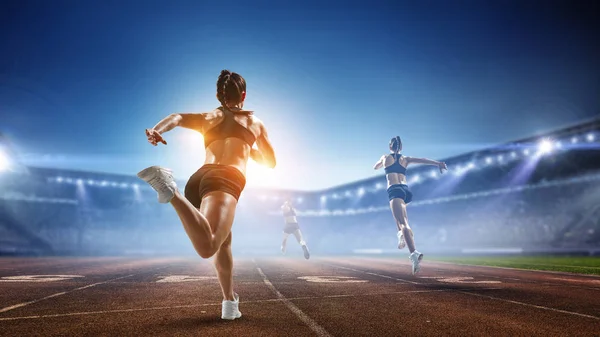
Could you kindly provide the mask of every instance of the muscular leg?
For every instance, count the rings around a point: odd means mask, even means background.
[[[174,196],[170,202],[176,211],[183,225],[186,232],[198,254],[203,258],[209,258],[217,252],[230,233],[234,218],[237,201],[233,196],[227,193],[217,191],[207,194],[202,201],[200,210],[196,209],[186,198],[176,191]]]
[[[406,209],[406,205],[402,199],[396,198],[390,201],[390,205],[392,212],[397,224],[398,228],[402,232],[410,253],[414,252],[416,249],[414,240],[412,235],[412,231],[408,223],[408,219]]]
[[[299,244],[303,246],[307,244],[306,243],[303,239],[301,231],[299,229],[295,231],[294,232],[293,234],[297,240]]]
[[[287,240],[289,236],[289,234],[284,232],[283,235],[283,239],[281,248],[282,252],[285,252],[286,247],[287,243]]]
[[[303,250],[305,259],[309,259],[310,257],[310,253],[307,246],[305,241],[303,239],[300,229],[298,229],[294,231],[294,235],[301,246]]]
[[[231,249],[232,234],[230,233],[219,249],[215,255],[214,263],[219,281],[223,294],[224,299],[230,301],[234,301],[233,282],[233,261]]]

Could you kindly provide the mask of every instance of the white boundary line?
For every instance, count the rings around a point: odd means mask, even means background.
[[[451,262],[432,260],[428,260],[429,262],[434,263],[447,264],[463,266],[483,268],[489,268],[510,270],[521,271],[533,272],[538,273],[545,273],[561,275],[570,276],[579,276],[588,278],[599,279],[598,275],[583,274],[557,271],[538,270],[530,269],[519,268],[505,267],[496,266],[480,265],[468,264]],[[587,267],[590,268],[596,268],[594,267]]]
[[[135,274],[124,276],[92,284],[77,288],[63,292],[57,293],[38,299],[26,302],[21,303],[6,307],[0,309],[0,313],[8,312],[8,311],[23,307],[28,305],[37,303],[41,301],[56,297],[67,294],[73,292],[89,288],[99,285],[122,279],[134,276]]]
[[[122,309],[65,313],[59,314],[53,314],[26,316],[8,317],[0,317],[0,321],[7,321],[33,319],[53,318],[62,317],[103,314],[124,313],[150,311],[168,310],[177,309],[193,308],[213,306],[218,306],[222,303],[206,303],[204,304],[182,305],[159,307],[140,308]],[[381,296],[398,295],[418,293],[447,292],[454,291],[450,289],[429,289],[425,290],[415,290],[392,292],[371,293],[363,294],[347,294],[319,296],[298,297],[286,298],[289,300],[315,300],[324,299],[347,298],[369,296]],[[275,299],[271,299],[244,301],[239,302],[242,304],[251,304],[275,302],[281,302],[280,298]],[[497,290],[502,288],[477,288],[477,290]]]
[[[273,284],[269,281],[267,277],[263,272],[254,259],[252,260],[255,264],[258,272],[262,277],[263,281],[278,298],[280,300],[305,324],[314,332],[319,336],[324,337],[332,337],[329,333],[303,312],[289,300],[277,290]]]

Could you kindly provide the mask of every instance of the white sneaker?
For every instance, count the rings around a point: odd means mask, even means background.
[[[221,318],[225,320],[233,320],[241,317],[243,315],[242,314],[239,310],[239,295],[236,293],[234,293],[234,301],[223,300],[222,303],[222,314]]]
[[[168,169],[157,166],[151,166],[139,172],[137,175],[139,178],[150,184],[153,189],[158,192],[158,201],[161,203],[167,203],[171,201],[174,196],[177,189],[176,184],[172,175],[172,171]]]
[[[398,237],[398,249],[400,249],[401,250],[405,248],[406,244],[402,231],[399,231],[397,235]]]
[[[423,257],[423,254],[415,250],[414,252],[410,254],[409,258],[412,264],[412,274],[415,275],[420,271],[420,263]]]
[[[310,257],[310,253],[307,246],[306,245],[302,245],[302,247],[305,259],[307,259],[307,261]]]

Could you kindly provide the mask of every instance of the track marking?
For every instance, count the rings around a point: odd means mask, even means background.
[[[369,282],[366,280],[360,280],[355,277],[343,276],[305,276],[301,277],[297,278],[308,282],[321,283],[362,283]]]
[[[568,314],[583,317],[589,318],[597,320],[600,320],[600,317],[574,312],[558,309],[537,305],[521,302],[506,299],[485,295],[463,291],[456,291],[468,295],[491,299],[519,305],[531,307],[550,311]]]
[[[429,277],[418,277],[421,279],[432,279],[436,280],[440,282],[449,283],[474,284],[496,284],[503,283],[500,281],[485,280],[483,281],[475,281],[474,282],[473,277],[448,277],[436,276],[433,276]]]
[[[435,268],[440,272],[448,272],[452,273],[477,276],[487,278],[492,278],[504,280],[509,280],[521,282],[529,284],[533,284],[549,286],[569,287],[572,288],[600,291],[600,288],[596,287],[579,285],[572,285],[561,283],[554,283],[528,279],[508,277],[487,275],[485,274],[479,274],[476,272],[467,272],[449,269],[445,269]],[[505,269],[519,271],[543,273],[547,273],[565,276],[578,277],[580,276],[586,278],[597,279],[599,282],[598,276],[593,275],[548,271],[524,269],[503,267],[488,266],[464,264],[438,261],[431,261],[434,263],[483,268],[488,268]],[[396,260],[387,260],[396,265]],[[577,281],[573,278],[573,282]],[[382,275],[372,274],[378,276]],[[420,279],[425,278],[421,276]],[[364,261],[366,259],[360,259]],[[585,282],[583,279],[581,282]]]
[[[199,276],[177,275],[172,275],[170,276],[163,276],[159,277],[160,279],[155,283],[175,283],[186,282],[201,281],[214,280],[218,278],[215,276]]]
[[[253,260],[256,266],[258,273],[262,276],[263,281],[278,298],[305,324],[314,332],[319,336],[326,337],[332,337],[329,333],[303,312],[289,300],[282,295],[268,279],[259,266],[255,263],[257,262]]]
[[[416,284],[422,284],[422,283],[411,281],[406,280],[393,277],[365,271],[336,265],[328,264],[324,264],[335,268],[337,268],[344,269],[362,273],[375,276],[391,279],[401,282],[405,283]]]
[[[105,281],[92,284],[84,286],[67,291],[53,294],[39,299],[21,303],[14,305],[6,307],[0,309],[0,313],[2,313],[32,304],[45,300],[63,295],[73,292],[93,287],[99,285],[122,279],[134,276],[135,274],[124,276],[112,279]]]
[[[85,276],[75,275],[20,275],[18,276],[10,276],[0,277],[0,282],[48,282],[63,281],[72,279],[77,278],[82,278]]]
[[[521,302],[509,300],[491,296],[474,293],[469,292],[464,290],[460,291],[461,290],[452,290],[460,293],[480,297],[511,303],[540,309],[557,312],[589,318],[600,320],[600,317],[589,315],[558,309],[537,305]],[[370,273],[371,275],[380,276],[387,278],[392,278],[385,275],[379,275],[374,273]],[[358,270],[354,270],[356,271],[365,273],[364,271]],[[352,270],[354,269],[346,268]]]
[[[58,314],[37,315],[31,316],[7,317],[0,317],[0,321],[6,321],[32,319],[37,319],[63,317],[89,315],[120,313],[151,311],[166,310],[205,307],[212,306],[220,306],[222,303],[207,303],[205,304],[182,305],[159,307],[142,308],[120,309],[99,311],[77,312]],[[449,289],[429,289],[425,290],[415,290],[391,292],[370,293],[362,294],[345,294],[335,295],[299,297],[287,298],[287,300],[317,300],[324,299],[347,298],[371,296],[381,296],[398,295],[418,293],[449,292],[454,291]],[[275,302],[282,302],[280,298],[275,299],[270,299],[246,301],[241,301],[240,304],[251,304]],[[498,290],[501,288],[478,288],[473,290]]]

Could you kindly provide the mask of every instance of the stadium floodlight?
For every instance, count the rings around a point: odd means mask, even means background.
[[[413,181],[415,182],[419,182],[420,180],[420,176],[421,175],[417,174],[413,177]]]
[[[116,187],[119,185],[115,182],[112,182],[111,185],[112,187]]]
[[[501,162],[502,162],[504,158],[503,159],[503,155],[498,155],[497,158],[498,161]]]
[[[510,154],[510,155],[512,158],[516,158],[517,156],[516,152],[514,151],[513,150]]]
[[[353,194],[349,191],[346,191],[345,194],[346,197],[351,197],[352,195]]]
[[[378,191],[379,190],[383,188],[383,184],[381,183],[377,183],[375,187]]]
[[[69,184],[73,183],[73,180],[71,178],[67,178],[66,177],[65,182]]]
[[[58,183],[62,183],[63,182],[63,178],[59,176],[59,177],[56,178],[56,180]]]
[[[523,152],[524,155],[529,155],[530,153],[529,149],[524,149]]]
[[[137,190],[138,188],[139,190],[139,185],[137,184],[133,184],[132,187]]]
[[[589,142],[593,142],[595,139],[595,135],[593,133],[589,133],[588,135],[587,133],[586,140]]]
[[[120,186],[122,188],[127,188],[128,186],[128,184],[126,183],[121,183]]]
[[[365,193],[365,189],[362,187],[358,189],[357,194],[360,197],[364,195]]]
[[[333,194],[333,199],[338,199],[339,197],[337,193]]]
[[[102,186],[107,186],[109,183],[107,181],[103,181],[99,184]]]
[[[89,185],[93,185],[96,183],[92,180],[88,180],[87,183]]]
[[[576,137],[572,137],[571,139],[571,143],[574,144],[578,142],[578,138]]]
[[[322,195],[320,198],[320,201],[323,203],[327,201],[327,197],[326,195]]]
[[[84,183],[82,179],[77,179],[76,182],[76,184],[81,186],[82,184],[83,186],[83,182]]]
[[[432,178],[436,178],[437,176],[437,172],[435,171],[431,171],[430,173],[430,177]]]
[[[300,204],[303,202],[303,198],[302,197],[298,197],[297,199],[297,203],[301,203]]]
[[[471,161],[468,165],[469,170],[470,169],[474,169],[475,168],[475,164],[472,162]]]
[[[540,141],[538,145],[538,152],[543,155],[551,153],[553,149],[553,144],[550,140],[546,139],[544,139]]]
[[[486,157],[485,161],[488,165],[492,163],[493,159],[490,157]]]

